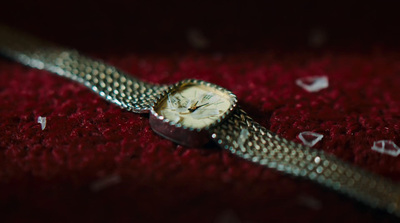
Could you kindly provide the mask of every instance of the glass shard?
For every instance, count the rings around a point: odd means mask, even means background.
[[[41,124],[41,129],[44,130],[46,126],[46,117],[43,117],[39,116],[37,120],[37,123]]]
[[[304,131],[306,132],[301,132],[298,136],[301,141],[302,141],[304,145],[311,147],[315,145],[317,143],[322,140],[323,136],[324,135],[308,131]]]
[[[296,80],[296,84],[304,89],[309,92],[317,92],[328,87],[329,86],[328,77],[326,76],[314,76],[309,77],[306,77],[300,78]]]
[[[380,153],[390,155],[396,157],[400,154],[400,149],[393,141],[389,140],[382,140],[378,141],[375,141],[371,149]]]

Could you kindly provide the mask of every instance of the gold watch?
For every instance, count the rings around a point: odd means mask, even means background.
[[[78,82],[86,86],[103,98],[129,111],[140,113],[150,113],[149,121],[153,130],[160,135],[179,144],[190,146],[201,146],[211,140],[221,147],[246,160],[294,176],[302,177],[352,197],[374,208],[383,209],[390,213],[400,216],[400,186],[390,180],[358,168],[322,151],[314,150],[309,147],[289,141],[274,134],[250,118],[237,104],[236,96],[230,91],[211,83],[199,80],[184,80],[172,85],[161,85],[144,82],[133,77],[99,60],[94,60],[81,55],[77,51],[63,48],[0,25],[0,54],[31,67],[47,70],[59,75]]]

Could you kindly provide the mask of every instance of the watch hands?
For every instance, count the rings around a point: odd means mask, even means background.
[[[218,97],[214,97],[208,93],[209,94],[202,94],[194,103],[189,99],[180,93],[174,95],[168,95],[167,108],[172,111],[175,111],[177,116],[173,115],[171,118],[173,122],[179,123],[184,116],[189,115],[193,118],[198,119],[210,118],[220,113],[218,109],[207,109],[203,107],[205,107],[219,102]],[[204,100],[208,100],[207,104],[203,102]],[[199,105],[197,104],[202,103],[204,104]]]
[[[196,107],[196,106],[199,101],[196,101],[195,103],[190,106],[189,105],[189,109]]]
[[[194,112],[195,111],[199,108],[209,105],[211,103],[206,103],[202,105],[198,106],[196,106],[198,102],[197,102],[194,104],[195,105],[187,109],[191,112]]]

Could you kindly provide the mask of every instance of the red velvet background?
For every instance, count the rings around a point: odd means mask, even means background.
[[[249,2],[198,2],[172,1],[168,2],[114,1],[106,2],[73,0],[64,2],[44,1],[35,2],[15,1],[0,4],[0,22],[28,31],[57,43],[75,48],[89,55],[100,58],[144,80],[159,83],[171,83],[186,78],[197,78],[212,82],[232,90],[238,96],[240,104],[255,120],[283,137],[300,142],[296,137],[301,131],[315,131],[325,136],[314,148],[331,153],[353,164],[395,180],[400,180],[400,159],[376,153],[370,149],[374,140],[389,139],[400,145],[400,95],[397,88],[400,83],[400,63],[397,6],[383,4],[329,1],[323,4],[311,1]],[[365,206],[313,183],[283,175],[271,170],[251,164],[211,145],[206,148],[188,148],[177,145],[154,134],[150,129],[147,116],[127,112],[101,99],[83,86],[46,72],[28,68],[2,58],[0,66],[0,222],[7,222],[235,222],[398,222],[398,218]],[[328,75],[330,87],[317,93],[308,93],[294,84],[297,77]],[[203,32],[209,44],[205,49],[196,49],[189,43],[187,35],[192,28]],[[326,39],[320,46],[308,43],[316,31]],[[120,179],[105,188],[95,190],[98,183],[111,178]],[[36,122],[38,116],[47,116],[47,125],[43,132]]]

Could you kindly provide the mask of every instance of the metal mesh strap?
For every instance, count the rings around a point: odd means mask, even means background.
[[[400,190],[398,185],[384,178],[368,172],[344,162],[322,151],[312,149],[308,147],[284,139],[269,131],[253,120],[241,109],[237,109],[227,120],[209,131],[213,139],[222,147],[228,150],[232,153],[252,162],[295,176],[306,178],[340,192],[348,195],[371,206],[386,210],[400,217]]]
[[[18,32],[0,25],[0,53],[7,57],[32,67],[46,70],[71,79],[83,84],[107,100],[133,112],[146,112],[150,109],[161,93],[167,89],[167,86],[156,85],[144,82],[137,79],[118,70],[114,67],[106,64],[98,60],[93,60],[87,57],[80,55],[77,51],[61,48],[33,37]]]

